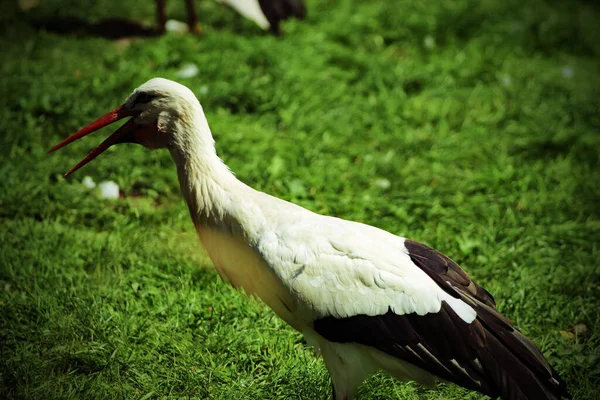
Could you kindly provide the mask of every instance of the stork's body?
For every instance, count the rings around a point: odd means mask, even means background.
[[[414,380],[430,385],[440,378],[497,397],[508,399],[557,399],[568,394],[564,384],[534,345],[514,328],[496,309],[492,296],[476,284],[451,260],[428,247],[364,224],[321,215],[255,190],[238,180],[216,155],[213,139],[201,107],[190,90],[171,81],[153,79],[136,90],[121,107],[57,145],[56,149],[117,119],[129,116],[134,117],[68,173],[86,163],[115,142],[133,141],[151,148],[168,147],[177,166],[181,189],[200,239],[220,275],[232,284],[260,298],[290,325],[301,332],[323,357],[332,378],[335,399],[353,399],[360,383],[374,371],[384,370],[401,380]]]

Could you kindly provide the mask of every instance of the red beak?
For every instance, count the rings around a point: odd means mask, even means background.
[[[53,152],[65,146],[70,143],[119,120],[133,115],[131,112],[123,110],[123,106],[120,106],[115,109],[107,113],[96,120],[65,139],[50,149],[49,153]],[[122,126],[97,147],[93,150],[82,160],[64,175],[66,177],[94,159],[108,148],[115,144],[129,141],[131,135],[137,129],[132,118]]]

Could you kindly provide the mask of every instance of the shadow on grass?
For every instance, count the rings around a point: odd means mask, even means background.
[[[577,137],[571,136],[563,138],[546,138],[536,139],[520,145],[513,146],[513,154],[520,154],[527,159],[534,160],[538,159],[547,160],[554,159],[560,157],[566,157],[571,154],[573,158],[576,162],[587,164],[595,168],[598,164],[598,154],[596,149],[581,143]]]
[[[113,40],[134,37],[153,37],[162,34],[157,28],[145,25],[137,22],[119,18],[110,18],[97,21],[93,23],[77,17],[58,17],[56,18],[33,21],[32,24],[37,30],[44,30],[63,35],[94,36]]]

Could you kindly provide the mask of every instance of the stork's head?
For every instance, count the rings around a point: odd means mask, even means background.
[[[123,118],[132,117],[85,158],[65,174],[65,177],[80,168],[95,158],[111,146],[120,143],[136,143],[152,149],[159,148],[168,148],[182,141],[177,136],[182,131],[181,127],[185,122],[193,117],[201,108],[194,94],[186,87],[176,82],[160,78],[153,78],[136,89],[122,105],[107,113],[53,147],[49,152],[52,152],[76,140]]]

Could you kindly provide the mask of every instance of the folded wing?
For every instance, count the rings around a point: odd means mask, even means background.
[[[277,254],[277,259],[265,257],[299,301],[295,306],[304,317],[311,320],[315,331],[329,341],[341,343],[357,343],[378,349],[400,360],[410,363],[443,379],[494,397],[500,396],[506,399],[558,399],[569,396],[564,383],[532,342],[514,328],[510,321],[496,310],[493,297],[475,282],[450,258],[422,244],[401,238],[365,225],[334,219],[311,231],[300,229],[290,230],[273,239],[269,249],[263,247],[263,254]]]

